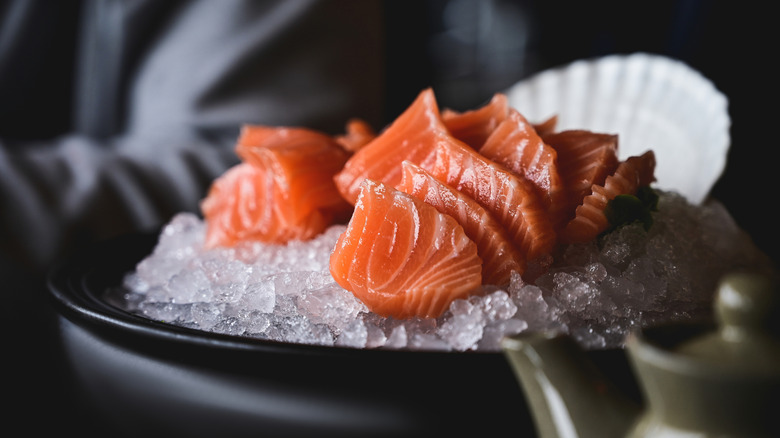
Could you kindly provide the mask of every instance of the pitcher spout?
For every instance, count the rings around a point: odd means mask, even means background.
[[[640,406],[625,394],[617,390],[614,384],[604,376],[571,337],[557,333],[531,333],[507,337],[502,342],[502,347],[524,393],[535,423],[538,435],[542,438],[596,438],[625,436],[639,416]]]

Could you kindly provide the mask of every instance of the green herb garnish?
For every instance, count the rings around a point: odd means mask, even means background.
[[[604,212],[609,222],[610,226],[606,232],[612,231],[620,226],[637,222],[641,222],[645,230],[649,230],[653,222],[651,212],[657,211],[658,199],[658,194],[648,186],[638,188],[636,195],[629,195],[625,194],[616,196],[615,198],[608,202]]]

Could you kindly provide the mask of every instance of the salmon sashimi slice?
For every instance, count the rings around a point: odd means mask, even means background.
[[[428,88],[421,92],[412,104],[373,140],[358,150],[346,163],[343,169],[334,178],[337,187],[345,199],[353,205],[356,201],[362,181],[367,178],[393,186],[397,185],[401,179],[401,163],[406,159],[418,164],[432,157],[434,144],[442,138],[451,136],[441,120],[438,105],[432,89]]]
[[[526,266],[525,260],[509,239],[503,227],[480,205],[472,198],[454,189],[435,178],[425,170],[408,161],[402,163],[403,175],[401,182],[396,188],[415,197],[436,208],[439,212],[452,216],[463,228],[467,236],[476,243],[478,255],[483,260],[482,273],[483,284],[504,285],[509,283],[512,271],[523,274]]]
[[[343,166],[349,155],[329,135],[302,128],[272,127],[257,125],[245,125],[237,141],[236,152],[243,161],[214,181],[206,197],[200,203],[207,225],[206,247],[232,246],[244,239],[269,243],[284,243],[292,239],[307,240],[317,235],[334,222],[346,222],[354,207],[342,198],[333,181],[333,177]]]
[[[482,285],[482,262],[478,255],[477,246],[465,233],[462,226],[452,217],[441,213],[432,206],[392,187],[369,179],[363,179],[353,215],[344,233],[340,236],[330,257],[330,272],[337,283],[351,292],[373,312],[382,316],[403,319],[414,317],[438,317],[447,309],[453,300],[466,297]]]
[[[479,150],[493,131],[508,115],[510,109],[507,96],[501,93],[496,93],[487,104],[479,108],[463,112],[459,112],[449,109],[444,109],[441,114],[442,120],[452,136],[462,141],[476,150]]]
[[[531,123],[515,109],[510,109],[508,116],[499,124],[485,142],[479,153],[496,162],[502,164],[513,172],[531,182],[534,186],[544,206],[549,212],[549,216],[556,231],[562,228],[567,217],[566,204],[566,191],[558,170],[557,152],[551,146],[547,145],[537,133]]]
[[[510,239],[527,261],[531,261],[541,256],[549,255],[556,243],[556,235],[546,209],[539,199],[534,187],[530,182],[480,154],[459,141],[452,139],[452,141],[440,141],[435,146],[435,158],[434,162],[416,163],[426,170],[435,178],[470,197],[485,208],[505,229]]]
[[[348,119],[346,126],[346,131],[344,134],[336,136],[335,139],[346,151],[353,153],[357,151],[374,139],[377,135],[374,129],[364,120],[358,118]]]
[[[207,226],[204,247],[231,246],[244,241],[257,241],[280,244],[292,240],[307,240],[321,233],[331,223],[331,218],[316,209],[308,215],[300,217],[291,217],[290,211],[285,208],[285,200],[278,198],[280,192],[275,188],[274,175],[266,170],[247,163],[240,163],[227,171],[213,183],[207,195],[201,203],[201,207]]]
[[[542,122],[533,124],[534,129],[540,137],[541,136],[545,140],[545,136],[555,133],[557,129],[558,117],[557,115],[553,115],[547,119]]]
[[[581,243],[590,241],[609,228],[610,224],[605,212],[609,202],[619,195],[634,195],[640,187],[648,186],[655,180],[654,171],[656,163],[653,151],[648,151],[641,155],[630,157],[619,163],[614,173],[606,177],[603,185],[593,185],[591,194],[585,197],[581,205],[577,207],[575,217],[567,225],[560,236],[563,243]]]
[[[273,126],[260,125],[245,124],[241,128],[236,144],[236,151],[241,158],[245,160],[246,158],[243,154],[243,150],[263,146],[269,138],[277,134],[280,128]]]
[[[544,136],[545,141],[556,150],[558,158],[558,169],[566,190],[567,198],[564,210],[570,213],[566,220],[571,220],[577,207],[581,204],[585,196],[589,195],[593,186],[603,186],[606,177],[614,172],[618,165],[618,135],[598,133],[587,130],[566,130]]]
[[[236,152],[244,161],[265,170],[273,179],[276,192],[275,199],[286,204],[287,216],[298,222],[315,211],[333,215],[334,220],[347,220],[352,209],[352,205],[346,202],[341,196],[333,181],[333,176],[342,169],[350,155],[330,136],[320,132],[304,128],[284,127],[273,127],[258,125],[245,125],[237,143]]]

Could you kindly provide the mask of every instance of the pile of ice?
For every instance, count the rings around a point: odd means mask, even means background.
[[[595,349],[620,347],[631,328],[662,322],[686,320],[708,315],[718,279],[729,269],[770,269],[769,262],[718,201],[711,201],[702,206],[693,206],[674,193],[660,192],[659,211],[654,214],[654,224],[647,233],[640,225],[624,226],[594,243],[567,246],[550,271],[529,285],[517,275],[507,288],[485,287],[484,294],[453,302],[448,311],[438,319],[395,320],[370,313],[364,305],[331,279],[328,268],[329,254],[344,226],[334,226],[314,240],[279,246],[249,243],[233,248],[203,250],[205,223],[193,214],[181,213],[165,226],[153,253],[139,263],[135,271],[127,275],[123,287],[110,291],[110,301],[126,310],[161,322],[213,332],[295,343],[364,348],[498,351],[501,337],[525,331],[557,330],[569,333],[586,348]]]

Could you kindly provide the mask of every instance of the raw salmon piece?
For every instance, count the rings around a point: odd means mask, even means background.
[[[487,211],[472,198],[452,188],[435,178],[425,170],[408,161],[402,163],[403,175],[401,182],[396,188],[415,197],[436,208],[439,212],[452,216],[463,228],[467,236],[476,243],[478,255],[483,260],[482,273],[483,284],[508,285],[512,270],[522,274],[526,265],[525,260],[508,238],[504,229]]]
[[[353,207],[341,197],[333,182],[333,177],[342,167],[349,155],[330,136],[303,128],[272,127],[255,125],[245,125],[237,141],[236,152],[244,162],[231,169],[215,181],[201,204],[207,226],[206,247],[231,246],[243,240],[253,240],[271,243],[284,243],[292,239],[305,240],[317,235],[334,222],[347,221]]]
[[[542,122],[533,124],[534,129],[540,137],[542,137],[546,142],[545,136],[550,135],[556,132],[558,119],[558,115],[554,115]]]
[[[508,115],[494,130],[479,150],[479,153],[496,162],[500,163],[516,174],[528,180],[533,184],[542,203],[548,211],[555,230],[560,229],[567,218],[566,203],[566,191],[558,170],[557,153],[553,148],[545,143],[532,126],[516,109],[510,109]]]
[[[565,210],[570,213],[566,220],[571,220],[574,216],[575,209],[581,204],[585,196],[589,195],[593,186],[603,186],[606,177],[614,172],[618,165],[619,161],[617,153],[618,145],[618,135],[598,133],[587,130],[567,130],[545,136],[544,140],[557,151],[558,161],[558,169],[566,189],[567,199]]]
[[[378,136],[355,153],[346,163],[342,171],[337,174],[334,179],[339,190],[345,199],[353,205],[356,201],[362,181],[367,178],[393,186],[397,185],[401,179],[401,163],[406,159],[418,164],[432,157],[432,153],[435,143],[443,138],[452,138],[441,120],[435,96],[431,88],[427,88],[420,93],[413,103]]]
[[[243,155],[243,150],[264,146],[270,137],[276,136],[280,128],[272,126],[260,125],[244,124],[241,129],[236,144],[236,151],[241,158],[246,159]]]
[[[447,309],[453,300],[467,296],[481,285],[482,262],[478,256],[476,244],[467,237],[463,229],[454,218],[439,212],[432,206],[387,185],[364,178],[355,207],[355,211],[344,233],[339,238],[330,257],[330,272],[339,285],[350,291],[373,312],[383,316],[401,319],[416,317],[438,317]]]
[[[274,178],[277,200],[286,204],[284,208],[293,220],[300,221],[314,210],[333,215],[335,220],[347,220],[353,207],[343,199],[334,184],[333,178],[343,167],[350,155],[332,137],[323,133],[305,128],[283,127],[273,127],[258,125],[245,125],[237,142],[236,153],[246,162],[266,170]]]
[[[207,225],[206,232],[205,247],[232,246],[243,241],[259,241],[271,243],[284,243],[292,239],[307,240],[321,233],[331,222],[330,217],[317,210],[313,210],[307,215],[295,217],[287,207],[286,199],[279,199],[281,192],[276,189],[275,175],[265,169],[246,163],[240,163],[227,171],[213,182],[208,194],[200,204]]]
[[[506,95],[497,92],[492,98],[489,103],[479,108],[463,112],[459,112],[449,109],[444,109],[441,115],[443,122],[451,134],[456,138],[462,141],[476,150],[479,150],[493,131],[508,115],[510,109]]]
[[[561,237],[562,243],[581,243],[593,240],[601,233],[609,228],[609,223],[604,211],[609,201],[622,194],[635,195],[638,188],[650,185],[655,180],[654,171],[656,163],[654,154],[651,150],[641,155],[630,157],[620,163],[613,174],[607,176],[603,185],[594,185],[591,194],[585,197],[582,204],[576,208],[576,214],[563,231]]]
[[[346,151],[353,153],[357,151],[367,144],[377,136],[376,132],[368,123],[361,119],[357,118],[349,119],[346,125],[346,131],[344,134],[336,136],[335,139]]]
[[[434,162],[416,163],[426,170],[435,178],[472,198],[484,208],[505,228],[510,239],[527,261],[531,261],[541,256],[550,254],[556,242],[556,235],[546,209],[539,199],[534,187],[530,182],[480,154],[459,141],[453,139],[449,141],[440,141],[435,146],[435,158]]]

